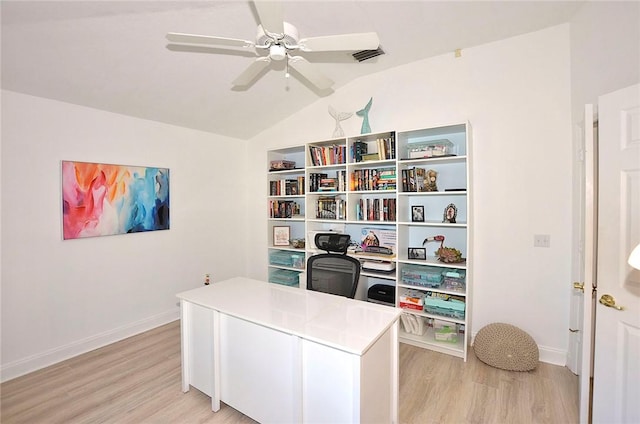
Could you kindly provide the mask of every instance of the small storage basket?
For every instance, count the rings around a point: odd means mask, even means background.
[[[292,267],[301,269],[304,268],[305,255],[302,253],[282,251],[275,251],[269,254],[269,261],[271,265],[275,265],[282,266]]]
[[[291,270],[285,270],[279,269],[271,271],[269,278],[269,282],[288,286],[299,286],[299,272]]]

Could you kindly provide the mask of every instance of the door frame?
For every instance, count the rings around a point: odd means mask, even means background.
[[[581,423],[590,423],[593,391],[593,354],[595,330],[595,300],[597,296],[597,264],[598,184],[598,150],[597,123],[596,111],[593,105],[587,103],[584,110],[584,209],[583,240],[582,247],[583,285],[584,291],[582,309],[582,342],[580,359],[579,398],[579,414]]]

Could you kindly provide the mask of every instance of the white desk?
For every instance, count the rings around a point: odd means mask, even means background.
[[[212,397],[212,411],[219,410],[221,401],[262,423],[398,423],[398,309],[326,294],[272,284],[245,278],[234,278],[178,294],[181,304],[182,362],[182,388],[185,393],[192,386]]]

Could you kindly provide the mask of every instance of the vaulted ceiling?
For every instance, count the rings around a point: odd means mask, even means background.
[[[255,7],[248,1],[28,1],[4,1],[0,3],[2,30],[2,88],[18,92],[243,139],[250,138],[323,96],[331,96],[332,90],[320,92],[292,72],[291,78],[285,78],[284,64],[279,63],[246,89],[233,88],[231,82],[256,58],[245,52],[210,46],[178,47],[168,44],[165,36],[169,31],[255,40],[258,17]],[[385,55],[358,63],[348,52],[303,54],[317,69],[335,81],[334,90],[359,77],[408,63],[567,22],[584,2],[580,1],[285,1],[283,5],[284,19],[297,27],[301,37],[377,31]]]

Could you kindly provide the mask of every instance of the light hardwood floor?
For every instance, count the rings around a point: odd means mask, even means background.
[[[60,423],[255,423],[250,419],[225,404],[218,413],[211,413],[210,399],[195,389],[181,393],[180,329],[177,321],[10,381],[1,384],[0,423],[17,423],[41,424]],[[565,368],[542,363],[535,371],[523,373],[503,371],[488,366],[476,359],[471,351],[467,362],[445,355],[400,344],[400,423],[578,423],[577,377]]]

